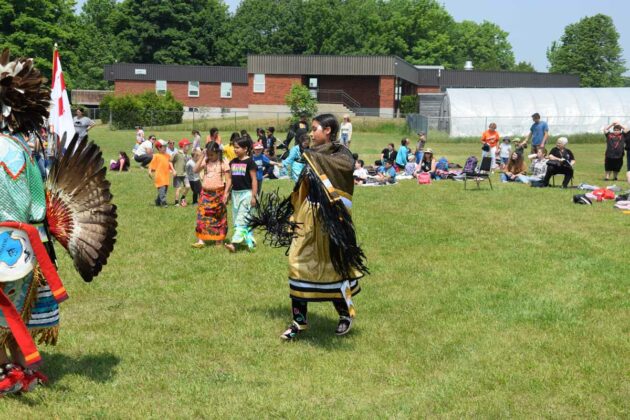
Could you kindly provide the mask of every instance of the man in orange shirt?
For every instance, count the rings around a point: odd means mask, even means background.
[[[161,139],[156,141],[155,145],[158,153],[154,154],[149,166],[149,176],[154,179],[154,184],[158,191],[158,195],[155,201],[156,206],[167,207],[167,202],[166,197],[169,184],[170,172],[174,173],[174,169],[169,156],[166,151],[167,142]]]
[[[482,158],[487,157],[492,157],[492,166],[493,170],[496,166],[496,158],[497,146],[500,140],[500,135],[498,131],[496,131],[497,125],[493,122],[489,124],[489,129],[483,132],[481,139],[482,144],[483,142],[482,151]]]

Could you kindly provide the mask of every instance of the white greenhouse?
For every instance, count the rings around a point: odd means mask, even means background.
[[[453,137],[480,136],[492,121],[497,124],[497,129],[502,136],[526,136],[532,123],[531,115],[538,111],[542,120],[548,122],[550,135],[600,132],[613,121],[617,120],[630,127],[630,88],[531,88],[477,89],[469,89],[449,89],[442,105],[443,115],[449,122],[441,124]]]

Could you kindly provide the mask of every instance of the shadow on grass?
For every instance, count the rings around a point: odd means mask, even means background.
[[[309,324],[309,329],[300,334],[299,338],[296,343],[305,343],[321,347],[330,350],[353,350],[355,339],[361,335],[361,330],[355,326],[347,336],[336,336],[334,332],[337,326],[338,319],[337,314],[331,302],[309,302],[308,306],[309,310],[307,316]],[[287,326],[291,321],[290,299],[285,305],[267,306],[259,306],[251,309],[254,311],[275,319],[285,321]],[[331,315],[323,315],[316,312],[328,311]],[[279,330],[278,335],[282,332]]]
[[[62,354],[48,354],[44,353],[42,356],[44,363],[42,370],[49,378],[49,386],[53,385],[67,375],[79,375],[84,376],[95,382],[103,383],[111,381],[116,374],[115,369],[122,359],[111,353],[103,353],[95,355],[89,355],[73,357]]]

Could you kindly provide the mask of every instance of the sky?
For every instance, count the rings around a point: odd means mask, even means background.
[[[559,40],[568,24],[575,23],[584,17],[600,13],[612,16],[616,28],[620,35],[619,43],[623,49],[623,56],[626,61],[626,67],[630,68],[630,25],[626,22],[630,17],[630,0],[464,0],[438,0],[453,17],[456,21],[469,20],[480,22],[487,20],[497,24],[509,34],[508,38],[512,46],[516,61],[526,61],[532,63],[536,71],[547,72],[549,64],[546,57],[546,50],[554,40]],[[224,0],[233,13],[241,0]],[[86,0],[78,0],[79,7]],[[630,75],[630,70],[625,74]]]

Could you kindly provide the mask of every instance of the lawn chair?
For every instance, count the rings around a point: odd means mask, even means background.
[[[480,165],[479,169],[472,173],[463,173],[463,178],[466,191],[467,187],[467,180],[471,180],[476,182],[478,189],[480,189],[480,183],[487,179],[492,191],[493,189],[490,176],[492,162],[492,158],[488,156],[489,157],[483,157]]]

